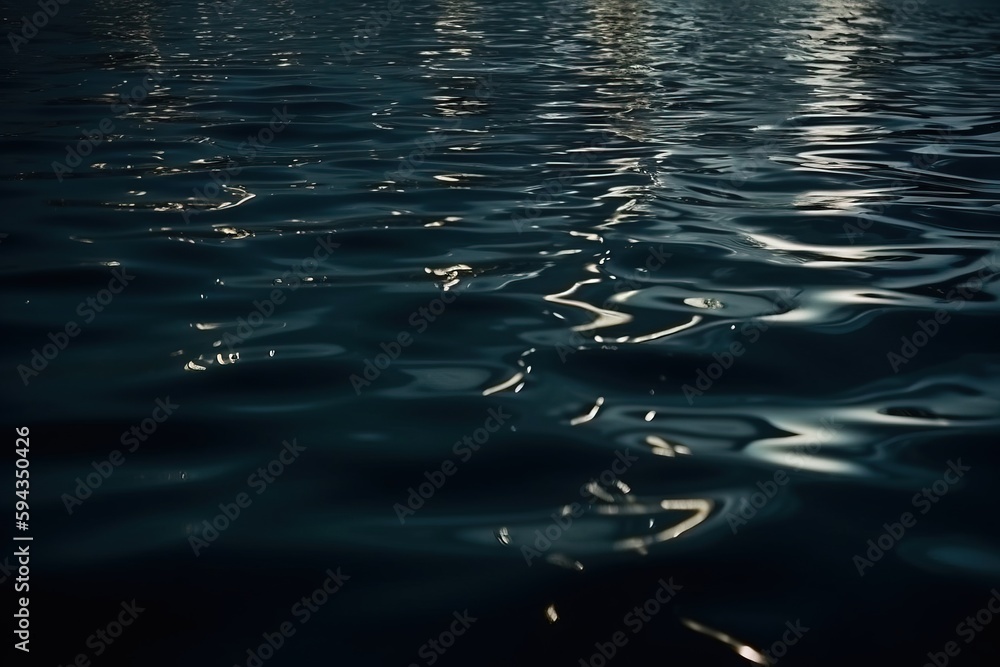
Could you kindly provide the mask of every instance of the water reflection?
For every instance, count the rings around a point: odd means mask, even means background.
[[[994,318],[999,296],[995,272],[996,19],[958,20],[940,3],[929,15],[893,27],[889,2],[732,3],[571,0],[499,5],[466,0],[408,6],[358,52],[341,46],[378,10],[370,4],[332,9],[325,2],[94,4],[85,7],[87,22],[63,24],[62,56],[18,61],[21,77],[9,126],[7,277],[18,284],[10,304],[9,369],[28,360],[116,262],[139,276],[33,384],[8,393],[11,415],[50,424],[59,405],[51,452],[68,484],[147,411],[149,398],[169,394],[185,406],[68,526],[50,571],[96,577],[120,600],[146,589],[170,606],[134,555],[179,565],[167,586],[220,593],[219,571],[259,567],[289,575],[258,591],[259,609],[228,609],[232,595],[207,595],[165,613],[192,619],[192,640],[173,650],[219,645],[214,618],[234,618],[250,630],[283,608],[296,575],[352,558],[358,575],[318,622],[358,644],[341,647],[347,663],[409,664],[409,651],[440,631],[426,611],[477,604],[498,620],[467,639],[484,661],[508,659],[513,638],[536,632],[562,661],[591,646],[608,594],[675,571],[685,583],[687,626],[645,633],[635,656],[760,659],[761,619],[809,611],[846,633],[883,621],[872,615],[915,610],[908,579],[921,580],[921,598],[943,589],[956,599],[997,573],[995,542],[975,509],[989,506],[989,484],[972,480],[935,506],[935,513],[871,576],[861,581],[849,565],[852,552],[893,520],[942,463],[964,455],[988,481],[990,454],[1000,425]],[[176,557],[189,529],[245,484],[247,473],[273,457],[261,434],[309,442],[308,466],[281,480],[215,544],[209,560]],[[51,166],[149,68],[164,76],[119,116],[111,139],[61,182],[52,180]],[[614,450],[634,454],[640,461],[608,484],[588,484],[585,511],[536,564],[528,568],[519,549],[534,545]],[[341,247],[294,292],[280,276],[311,253],[317,237],[336,234]],[[456,460],[453,443],[476,431],[487,408],[513,417],[469,461]],[[791,480],[735,535],[726,518],[780,471]],[[252,157],[238,153],[276,106],[296,115],[286,133]],[[451,462],[457,469],[402,526],[394,508]],[[886,359],[942,310],[950,319],[903,364],[894,369]],[[231,350],[228,336],[277,288],[288,298]],[[804,664],[849,661],[820,632],[797,648]],[[954,608],[900,617],[901,632],[947,630]],[[409,318],[445,291],[464,294],[418,333]],[[304,655],[328,655],[331,635],[323,631],[295,638]],[[239,170],[215,198],[194,196],[237,159]],[[847,609],[827,595],[837,589],[851,599],[879,602]],[[218,470],[180,485],[177,471]],[[358,392],[351,375],[379,372]],[[483,79],[493,73],[494,91],[483,95]],[[61,487],[42,494],[57,506]]]

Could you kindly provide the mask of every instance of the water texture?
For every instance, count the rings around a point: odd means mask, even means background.
[[[993,1],[625,0],[392,0],[388,2],[69,0],[28,40],[35,3],[4,3],[0,15],[9,34],[0,50],[2,176],[3,424],[31,428],[33,659],[68,665],[81,653],[98,665],[746,665],[993,665],[1000,654],[1000,622],[987,605],[1000,583],[996,490],[1000,477],[1000,347],[1000,9]],[[133,599],[144,610],[113,642],[90,638]]]

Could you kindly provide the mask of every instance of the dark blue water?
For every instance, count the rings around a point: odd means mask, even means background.
[[[30,518],[31,552],[31,653],[14,664],[93,665],[845,665],[995,665],[1000,652],[1000,535],[996,518],[1000,427],[1000,8],[990,1],[449,0],[399,2],[70,0],[37,31],[25,28],[37,4],[4,2],[0,126],[2,147],[3,425],[11,449],[17,427],[30,427]],[[2,575],[7,623],[17,608],[9,557]],[[5,507],[14,510],[14,473],[4,473]]]

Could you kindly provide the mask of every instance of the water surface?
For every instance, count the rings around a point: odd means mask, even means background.
[[[1000,577],[1000,541],[993,512],[998,472],[1000,273],[1000,15],[992,2],[566,0],[235,3],[71,0],[31,41],[2,55],[4,176],[5,424],[31,426],[38,652],[63,665],[83,651],[102,664],[239,664],[286,620],[297,630],[265,664],[581,664],[623,630],[613,663],[743,665],[779,657],[783,664],[921,664],[955,640],[962,665],[993,664],[998,623],[968,637],[956,625],[985,606]],[[86,638],[134,597],[148,611],[99,657]],[[351,578],[304,622],[291,610],[337,568]],[[80,331],[37,375],[18,370],[72,320]],[[66,496],[117,448],[125,461],[80,504]],[[167,399],[180,407],[134,447],[122,437]],[[654,598],[662,579],[681,587],[638,631],[628,612]],[[242,493],[252,502],[210,543],[204,525]],[[427,647],[465,610],[477,620],[442,655]],[[266,482],[267,467],[292,440],[306,449]],[[114,269],[134,278],[98,310]],[[20,2],[0,12],[12,27],[35,5]]]

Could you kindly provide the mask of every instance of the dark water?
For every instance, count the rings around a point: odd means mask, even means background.
[[[30,426],[32,651],[15,664],[69,664],[81,653],[96,665],[247,665],[265,633],[295,630],[263,665],[580,665],[640,665],[743,665],[777,660],[786,665],[996,665],[1000,622],[986,606],[1000,582],[1000,533],[997,529],[1000,283],[1000,11],[994,2],[551,0],[332,3],[315,0],[234,3],[71,0],[31,39],[2,51],[4,431],[14,447],[14,426]],[[116,640],[93,639],[131,599],[144,609]],[[301,602],[338,569],[350,579],[306,616]],[[248,505],[218,534],[205,525],[240,498]],[[0,11],[7,31],[38,6],[21,2]]]

